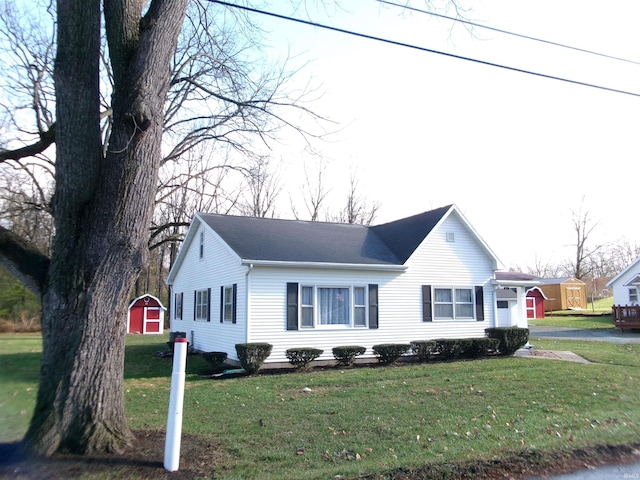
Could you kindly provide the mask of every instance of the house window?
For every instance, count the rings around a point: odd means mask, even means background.
[[[199,241],[199,258],[201,258],[202,259],[204,255],[204,231],[200,232]]]
[[[629,288],[629,303],[632,305],[637,305],[638,303],[638,289],[636,288]]]
[[[308,328],[330,326],[359,327],[366,327],[368,315],[367,288],[362,286],[346,287],[303,286],[299,290],[299,315],[301,328]]]
[[[435,319],[474,319],[474,309],[473,290],[469,288],[434,288],[434,300],[433,302]]]
[[[233,320],[234,303],[233,286],[224,287],[223,294],[224,298],[223,299],[223,321],[228,322],[232,322]]]
[[[314,288],[309,286],[303,286],[301,289],[301,301],[300,305],[301,313],[301,327],[313,327],[314,323]]]
[[[366,289],[363,287],[354,287],[354,326],[359,327],[366,327]]]
[[[182,320],[183,302],[183,293],[176,293],[175,295],[174,306],[174,319],[178,320]]]
[[[195,292],[195,309],[194,320],[209,320],[209,290],[199,290]]]
[[[508,301],[497,301],[497,308],[502,309],[504,309],[508,308]]]
[[[350,325],[350,301],[348,288],[317,288],[318,304],[318,325]]]

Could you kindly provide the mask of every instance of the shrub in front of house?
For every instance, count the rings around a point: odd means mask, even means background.
[[[291,364],[298,369],[305,370],[309,368],[309,364],[314,360],[320,356],[324,351],[320,349],[309,347],[304,347],[300,348],[293,348],[285,350],[285,354]]]
[[[483,337],[473,338],[472,337],[470,346],[464,351],[464,356],[468,358],[482,358],[496,353],[498,349],[499,340],[495,338]]]
[[[334,357],[337,361],[337,365],[347,367],[352,365],[355,361],[356,357],[365,353],[367,347],[357,346],[340,346],[332,348],[332,352]]]
[[[433,340],[417,340],[410,342],[412,353],[416,356],[417,360],[422,362],[426,361],[431,360],[435,357],[436,353],[436,342]]]
[[[220,367],[224,363],[227,358],[227,352],[218,352],[214,351],[212,352],[204,352],[202,355],[208,366],[209,366],[210,370],[214,371]]]
[[[380,344],[372,346],[373,354],[378,358],[379,363],[389,364],[393,363],[401,356],[407,352],[411,349],[411,345],[407,344]]]
[[[252,374],[256,373],[270,354],[273,348],[271,344],[260,342],[254,343],[246,343],[236,344],[235,346],[238,358],[242,367],[247,373]]]
[[[436,359],[441,361],[452,360],[456,359],[460,354],[460,340],[458,339],[441,338],[434,340],[436,344]]]
[[[493,328],[487,328],[485,331],[488,337],[497,339],[499,340],[498,351],[499,355],[512,355],[519,349],[523,347],[527,344],[529,336],[529,329],[517,327],[495,327]]]

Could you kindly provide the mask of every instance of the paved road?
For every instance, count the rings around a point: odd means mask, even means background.
[[[579,329],[559,327],[535,326],[529,325],[531,338],[546,338],[562,340],[599,341],[604,341],[616,344],[640,344],[640,330],[628,330],[623,332],[616,329]],[[534,341],[530,342],[535,345]]]
[[[640,479],[640,462],[628,464],[618,465],[613,465],[591,469],[580,470],[572,473],[551,477],[528,477],[527,480],[539,480],[543,479],[548,480],[611,480]]]
[[[586,330],[560,327],[546,327],[530,325],[530,338],[543,338],[565,340],[594,341],[604,341],[616,344],[640,344],[640,331],[636,330],[622,332],[614,329],[590,329]],[[551,477],[545,477],[549,480],[609,480],[640,479],[640,462],[621,465],[612,465],[590,469],[580,470],[572,473]],[[526,480],[538,480],[544,477],[530,477]],[[535,345],[535,339],[531,343]]]

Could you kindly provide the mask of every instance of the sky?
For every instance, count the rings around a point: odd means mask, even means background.
[[[336,123],[327,128],[337,130],[327,141],[313,143],[326,165],[325,178],[331,190],[346,192],[350,169],[356,168],[362,194],[381,205],[374,223],[383,223],[454,203],[507,268],[533,266],[537,261],[561,263],[576,251],[571,212],[587,211],[594,226],[592,245],[622,240],[640,241],[639,203],[640,197],[640,65],[464,25],[368,0],[341,2],[341,8],[312,8],[292,12],[291,3],[281,0],[264,9],[275,12],[455,55],[638,94],[634,96],[564,82],[334,32],[259,15],[253,17],[271,32],[269,54],[275,59],[289,56],[302,67],[293,84],[302,89],[309,82],[319,90],[308,107]],[[464,18],[476,23],[640,63],[640,2],[633,0],[594,1],[590,0],[463,0]],[[273,147],[272,156],[283,160],[286,189],[302,183],[306,155],[303,144],[294,137]],[[424,3],[413,1],[412,5],[424,9]]]

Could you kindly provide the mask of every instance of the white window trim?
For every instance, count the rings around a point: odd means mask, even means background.
[[[210,304],[211,300],[209,297],[209,293],[208,289],[202,289],[200,290],[196,290],[196,304],[194,305],[195,313],[195,321],[207,321],[208,317],[208,312],[210,308]],[[201,315],[204,306],[204,316],[198,316],[198,310],[201,310]],[[206,304],[201,300],[206,297],[207,301]],[[198,298],[200,297],[201,302],[198,304]]]
[[[233,323],[233,312],[234,306],[233,289],[233,285],[224,285],[223,288],[223,323]],[[227,305],[231,306],[230,307],[230,315],[227,319]],[[228,290],[230,293],[230,298],[228,303],[227,301],[227,294]]]
[[[200,231],[199,238],[199,258],[202,259],[204,258],[204,231]]]
[[[358,284],[352,285],[324,284],[316,284],[300,283],[298,305],[298,326],[300,330],[309,330],[313,329],[324,330],[364,329],[368,328],[369,302],[369,293],[367,285],[362,285]],[[320,324],[319,319],[319,302],[318,293],[319,289],[349,289],[349,324]],[[309,308],[309,305],[303,305],[302,298],[302,292],[305,287],[313,288],[313,326],[302,326],[302,314],[303,308]],[[364,293],[365,325],[355,325],[355,288],[364,288]],[[357,307],[362,308],[362,306]]]
[[[433,321],[440,322],[473,322],[477,321],[475,307],[476,303],[475,288],[474,286],[455,285],[456,286],[434,285],[432,288],[433,319]],[[436,314],[436,304],[451,304],[448,302],[436,302],[436,292],[437,289],[450,290],[452,294],[453,317],[438,317]],[[456,290],[471,290],[471,300],[470,304],[472,308],[473,315],[470,317],[456,317]],[[469,303],[461,303],[459,304],[469,305]]]
[[[634,305],[638,304],[639,296],[640,293],[638,288],[634,287],[630,287],[629,290],[629,304]]]

